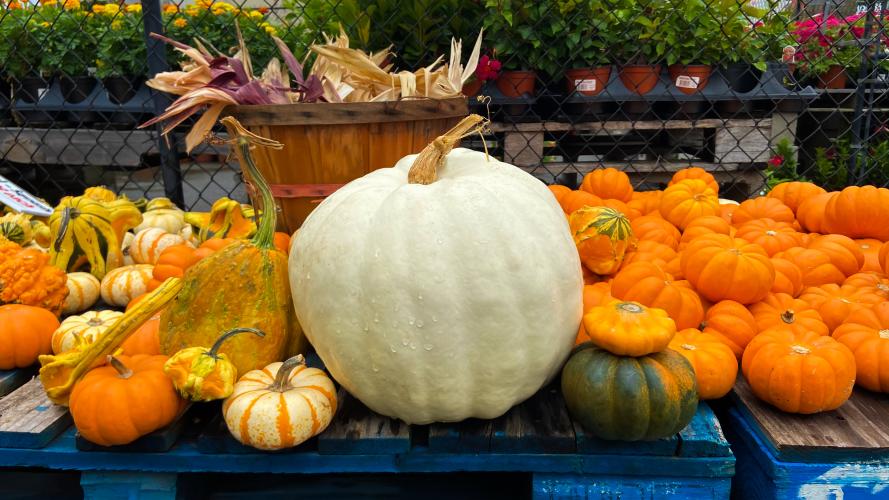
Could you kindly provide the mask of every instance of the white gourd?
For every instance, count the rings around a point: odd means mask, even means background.
[[[177,233],[170,233],[162,229],[156,228],[148,228],[137,233],[129,248],[129,252],[136,264],[155,264],[163,250],[174,245],[186,244],[186,240]]]
[[[96,277],[89,273],[83,272],[75,272],[73,273],[68,273],[66,284],[69,293],[64,302],[62,313],[67,314],[79,313],[88,309],[97,302],[100,295],[100,282]]]
[[[152,228],[158,228],[170,233],[178,233],[185,225],[184,212],[176,208],[160,208],[147,211],[143,213],[142,223],[133,230],[137,233],[145,229]]]
[[[440,157],[451,148],[445,147],[432,162],[438,178],[429,184],[409,183],[408,174],[418,155],[402,158],[394,168],[380,169],[350,183],[324,200],[310,215],[293,240],[289,261],[292,295],[300,324],[334,378],[372,410],[413,424],[462,420],[470,417],[495,418],[535,393],[558,372],[573,346],[582,313],[582,277],[579,259],[564,213],[543,183],[516,167],[467,149],[452,150],[441,166]],[[443,137],[456,137],[469,130],[464,128]],[[428,147],[420,156],[437,154]]]

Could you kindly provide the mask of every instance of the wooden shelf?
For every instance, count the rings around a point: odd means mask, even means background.
[[[669,130],[692,129],[712,129],[734,127],[753,127],[766,128],[771,127],[773,120],[769,117],[756,119],[716,119],[680,120],[599,121],[573,123],[545,121],[547,122],[521,123],[491,123],[492,132],[588,132],[630,130]]]

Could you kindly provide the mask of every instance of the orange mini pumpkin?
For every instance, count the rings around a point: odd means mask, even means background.
[[[713,175],[709,172],[699,167],[688,167],[676,171],[667,185],[670,186],[687,179],[697,179],[705,182],[710,189],[712,189],[717,195],[719,192],[719,186]]]
[[[829,257],[832,264],[845,276],[850,276],[860,271],[864,261],[864,255],[857,243],[853,240],[845,236],[834,234],[829,234],[816,237],[809,242],[808,248],[822,251]]]
[[[828,284],[817,287],[810,287],[804,290],[800,299],[808,303],[812,308],[817,310],[831,332],[846,320],[849,314],[858,309],[867,308],[871,305],[882,302],[884,299],[878,295],[870,293],[868,291],[853,287],[841,286],[834,284]]]
[[[775,281],[771,290],[772,293],[784,293],[794,297],[798,297],[805,287],[803,281],[803,274],[799,267],[791,261],[785,258],[773,257],[771,261],[776,273]]]
[[[145,435],[169,425],[175,418],[183,406],[183,401],[176,392],[171,381],[163,372],[166,356],[138,356],[111,358],[109,365],[92,369],[76,384],[69,400],[69,409],[79,433],[91,442],[104,446],[128,444]]]
[[[606,198],[602,200],[602,206],[611,208],[623,214],[630,220],[640,217],[641,213],[639,211],[632,208],[627,204],[620,200],[614,199]]]
[[[841,283],[845,280],[846,276],[840,269],[836,267],[827,254],[820,250],[800,247],[794,247],[775,255],[777,257],[786,259],[796,264],[802,273],[803,277],[803,282],[805,286],[819,286],[823,284],[834,283]]]
[[[554,196],[559,204],[562,205],[562,199],[568,194],[572,192],[572,189],[566,186],[562,185],[555,184],[553,185],[549,185],[547,186]]]
[[[720,203],[718,215],[731,225],[733,221],[733,216],[734,212],[739,208],[739,204],[735,203]]]
[[[700,399],[705,400],[721,398],[730,391],[736,380],[738,369],[738,361],[731,349],[716,336],[693,328],[689,328],[678,331],[670,343],[669,347],[688,359],[694,369],[697,382],[697,388]]]
[[[889,211],[889,189],[869,186],[850,186],[845,188],[827,202],[824,208],[823,224],[824,232],[844,235],[853,238],[873,238],[883,241],[889,240]]]
[[[689,243],[696,238],[708,234],[722,234],[732,236],[734,232],[734,228],[726,220],[721,217],[713,215],[700,217],[692,221],[684,230],[680,239],[680,248],[684,248]]]
[[[843,286],[848,286],[864,290],[869,293],[877,295],[881,297],[885,300],[889,300],[889,279],[881,273],[873,272],[860,272],[849,277],[843,282]]]
[[[620,300],[637,302],[648,307],[663,309],[674,320],[677,329],[693,328],[698,326],[704,318],[704,311],[699,297],[686,281],[674,281],[673,277],[662,270],[660,266],[650,262],[640,261],[629,265],[618,273],[612,282],[611,289],[612,295]]]
[[[779,329],[765,330],[750,342],[742,358],[742,371],[754,394],[760,399],[783,411],[791,413],[810,414],[836,409],[848,399],[853,389],[856,371],[854,357],[850,349],[828,336],[823,336],[813,332]]]
[[[669,246],[676,250],[681,236],[679,230],[672,224],[658,215],[644,215],[633,220],[631,224],[634,234],[640,241],[645,240],[655,241]]]
[[[16,304],[0,305],[0,370],[10,370],[16,368],[24,368],[32,365],[37,362],[39,355],[52,353],[51,344],[53,333],[61,325],[58,319],[51,311],[35,306]]]
[[[591,308],[583,317],[584,325],[592,343],[618,356],[643,356],[664,350],[676,332],[675,323],[663,309],[648,308],[639,303],[614,300],[608,304]]]
[[[795,230],[791,223],[785,222],[779,222],[766,218],[761,219],[754,219],[740,225],[735,235],[737,237],[761,246],[770,257],[780,252],[794,247],[801,246],[801,234]]]
[[[833,337],[851,350],[855,358],[856,372],[856,383],[866,389],[877,392],[889,392],[889,302],[884,302],[873,306],[857,310],[851,313],[844,323],[839,326],[833,333]]]
[[[698,179],[687,179],[670,186],[665,190],[661,200],[659,211],[663,218],[667,220],[680,229],[685,229],[691,222],[697,218],[709,215],[716,215],[719,210],[719,202],[717,194],[703,181]]]
[[[795,214],[800,205],[806,200],[814,196],[826,193],[824,189],[810,182],[803,182],[795,181],[780,183],[773,187],[766,196],[777,199],[790,208]]]
[[[584,207],[572,213],[569,217],[569,225],[582,262],[591,272],[601,275],[612,274],[618,270],[622,262],[625,252],[634,244],[635,240],[630,224],[624,215],[612,209],[601,207]]]
[[[739,360],[746,346],[755,336],[758,332],[756,321],[746,306],[731,300],[724,300],[713,305],[706,312],[702,331],[713,335],[727,345]]]
[[[585,176],[579,189],[590,193],[603,199],[615,199],[626,203],[631,200],[634,191],[628,175],[622,171],[608,167],[610,168],[597,169],[590,172]]]
[[[822,335],[829,335],[829,330],[818,311],[807,302],[800,299],[796,299],[785,293],[770,294],[762,301],[751,305],[749,309],[755,320],[758,333],[769,329],[782,328],[798,332],[812,332]]]
[[[762,247],[749,243],[744,240],[719,234],[703,235],[691,242],[681,254],[681,265],[684,276],[703,297],[713,302],[728,299],[747,304],[762,300],[769,292],[775,280],[775,271],[770,260]]]
[[[732,225],[738,227],[752,220],[768,218],[778,222],[785,222],[791,225],[795,220],[793,211],[776,198],[764,197],[759,197],[743,201],[733,213],[732,218]]]

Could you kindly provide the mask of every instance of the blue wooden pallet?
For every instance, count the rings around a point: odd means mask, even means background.
[[[702,403],[693,421],[684,431],[668,439],[644,443],[615,443],[593,439],[571,421],[558,390],[550,386],[501,417],[491,421],[471,420],[463,423],[414,426],[374,414],[356,400],[342,392],[342,409],[326,432],[296,448],[274,453],[260,452],[235,443],[218,417],[196,420],[166,453],[120,452],[106,450],[78,451],[75,430],[71,427],[42,449],[0,449],[0,464],[7,466],[82,470],[81,483],[87,498],[108,498],[112,496],[138,496],[142,498],[174,498],[178,474],[206,473],[239,474],[325,474],[432,473],[447,482],[447,474],[470,472],[507,472],[528,474],[534,498],[647,498],[671,495],[687,498],[727,498],[735,461],[712,410]]]
[[[838,410],[807,416],[785,414],[755,399],[745,381],[739,379],[728,407],[721,413],[728,438],[737,458],[737,471],[732,493],[739,498],[774,499],[858,499],[889,498],[889,396],[856,389],[851,399]]]

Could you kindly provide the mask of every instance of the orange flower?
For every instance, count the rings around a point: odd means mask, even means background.
[[[22,5],[16,0],[12,0],[7,4],[7,8],[10,10],[17,10],[22,8]]]
[[[178,5],[174,4],[164,4],[162,8],[163,13],[167,13],[167,14],[180,12],[179,11],[179,9]]]
[[[81,4],[80,0],[63,0],[62,4],[64,9],[69,10],[77,10],[81,8]]]
[[[173,25],[179,28],[184,28],[188,24],[186,20],[183,18],[176,18],[178,19],[174,20]]]

